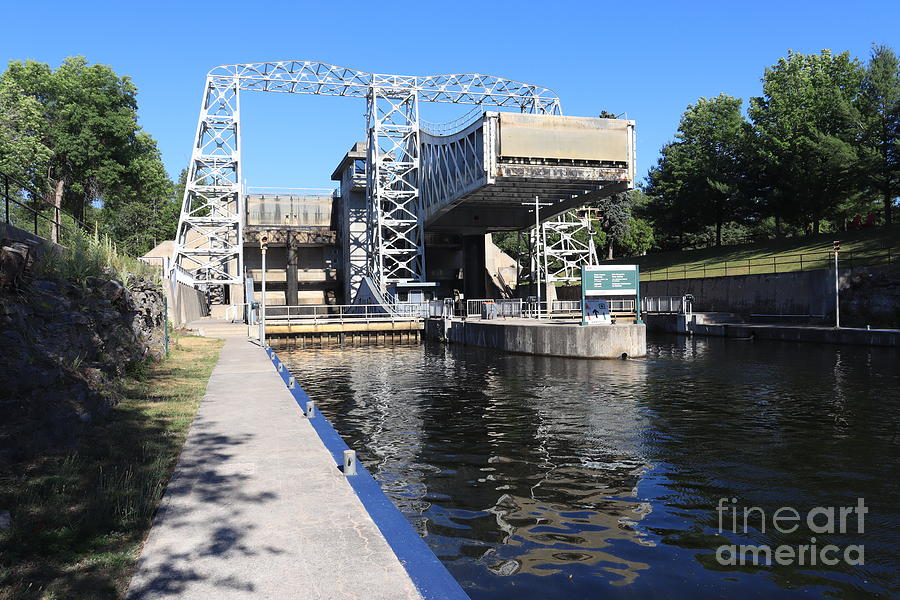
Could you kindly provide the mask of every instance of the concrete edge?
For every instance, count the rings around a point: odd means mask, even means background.
[[[471,600],[460,585],[412,526],[385,494],[378,483],[361,462],[357,460],[357,475],[347,477],[348,482],[408,574],[424,600]],[[330,422],[316,409],[309,422],[339,467],[343,465],[343,451],[349,448]],[[289,384],[290,372],[271,348],[266,348],[267,355],[301,410],[305,412],[307,403],[312,400],[297,382],[292,389]]]

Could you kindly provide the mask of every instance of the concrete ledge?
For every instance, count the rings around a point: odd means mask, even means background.
[[[573,358],[603,358],[646,357],[646,325],[640,324],[597,326],[582,326],[576,323],[547,322],[524,319],[506,319],[497,321],[427,319],[425,333],[427,339],[441,339],[449,342],[495,349],[516,353]]]
[[[699,335],[738,338],[750,338],[786,341],[875,346],[883,346],[900,348],[900,330],[875,330],[802,326],[730,324],[719,324],[715,325],[693,325],[693,333]]]

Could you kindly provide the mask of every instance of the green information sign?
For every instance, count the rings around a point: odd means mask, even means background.
[[[637,265],[594,265],[592,266],[582,266],[582,325],[604,324],[609,322],[608,314],[609,308],[605,301],[596,297],[630,296],[634,297],[635,314],[637,323],[641,323],[640,310],[639,269]]]
[[[638,296],[639,272],[637,265],[605,265],[601,266],[582,266],[582,279],[583,295],[588,296]]]

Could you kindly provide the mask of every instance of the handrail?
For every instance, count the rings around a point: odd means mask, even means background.
[[[429,316],[430,310],[428,301],[419,303],[401,303],[390,306],[379,304],[333,305],[326,304],[320,305],[278,305],[266,307],[266,325],[273,325],[310,324],[356,322],[398,322],[419,321]]]
[[[61,219],[62,215],[69,217],[76,226],[86,230],[86,226],[74,216],[60,208],[58,212],[59,217],[51,218],[35,208],[19,201],[11,192],[12,187],[25,191],[31,198],[32,202],[37,206],[42,195],[17,179],[3,172],[0,172],[0,180],[2,180],[2,192],[4,203],[4,220],[7,225],[21,226],[10,218],[12,213],[10,206],[11,203],[31,213],[29,220],[31,231],[34,235],[48,239],[48,237],[41,235],[38,219],[42,219],[51,225],[55,225],[59,231],[69,228],[68,224]]]
[[[641,270],[641,281],[657,281],[698,277],[709,277],[780,273],[815,270],[832,268],[834,255],[833,251],[824,250],[813,252],[784,254],[729,261],[723,261],[720,265],[711,266],[703,265],[690,267],[686,266]],[[894,263],[899,259],[897,248],[885,247],[871,250],[848,250],[839,252],[840,265],[845,268],[852,268]]]
[[[429,134],[437,136],[443,136],[459,132],[466,128],[481,118],[484,112],[484,107],[480,105],[476,105],[465,114],[457,118],[447,122],[439,123],[430,122],[420,118],[419,123],[420,129]]]

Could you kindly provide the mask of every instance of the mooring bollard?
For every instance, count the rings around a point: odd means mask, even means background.
[[[283,372],[284,368],[283,363],[282,364],[279,360],[278,369],[279,372]]]
[[[356,452],[351,449],[343,451],[343,472],[345,476],[355,475],[357,474],[356,461]]]
[[[292,376],[290,376],[288,382],[288,388],[290,389],[294,389],[295,387],[295,378]]]
[[[305,415],[309,418],[311,418],[315,416],[315,401],[309,401],[306,405],[306,410]]]

